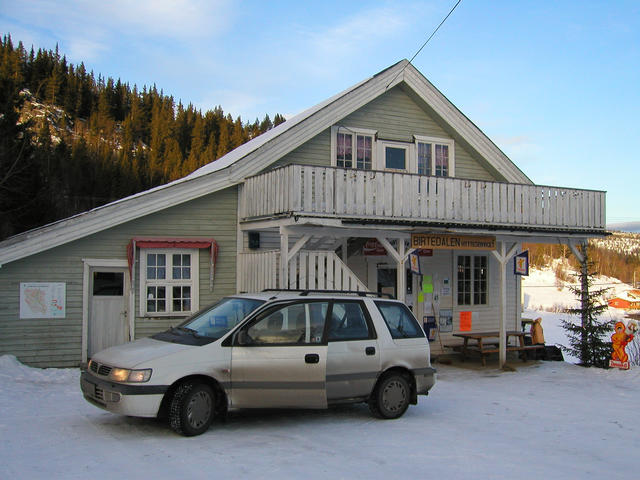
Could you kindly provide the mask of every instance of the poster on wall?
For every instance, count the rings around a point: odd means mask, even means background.
[[[65,318],[66,314],[66,283],[54,283],[34,282],[32,283],[20,283],[20,319],[43,318]]]
[[[453,311],[448,309],[444,309],[439,311],[439,330],[444,333],[453,332]]]
[[[472,312],[468,311],[460,311],[459,314],[459,330],[462,332],[470,332],[472,329]]]

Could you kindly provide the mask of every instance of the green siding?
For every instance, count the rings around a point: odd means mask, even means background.
[[[293,151],[283,157],[269,168],[273,168],[291,164],[300,164],[320,166],[331,166],[331,129],[329,128],[324,131]]]
[[[433,118],[401,89],[396,87],[387,92],[341,120],[337,125],[358,128],[377,130],[379,139],[413,142],[413,135],[427,136],[450,139],[454,137],[450,134]],[[270,168],[282,166],[295,163],[312,165],[327,166],[331,165],[331,130],[327,129],[283,157]],[[484,166],[477,155],[464,148],[456,140],[455,145],[455,177],[482,180],[497,180]]]
[[[217,241],[219,248],[213,291],[209,291],[209,251],[202,249],[199,256],[200,305],[204,306],[226,295],[235,293],[236,283],[237,187],[232,187],[127,223],[32,256],[4,265],[0,269],[0,354],[13,354],[22,362],[33,366],[60,367],[76,366],[81,363],[83,258],[106,259],[126,259],[126,247],[133,236],[196,237],[212,237]],[[19,319],[19,288],[21,282],[64,282],[66,286],[66,319]],[[138,317],[138,277],[134,289],[136,300],[135,337],[146,336],[180,322],[180,318],[167,318],[155,319]]]

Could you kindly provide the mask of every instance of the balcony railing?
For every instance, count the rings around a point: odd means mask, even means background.
[[[597,231],[605,229],[605,192],[600,191],[427,176],[397,173],[296,165],[291,165],[249,178],[245,182],[240,216],[242,220],[266,218],[286,214],[354,219],[411,221],[528,228]]]

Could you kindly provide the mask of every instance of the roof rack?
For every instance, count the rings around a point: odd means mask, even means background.
[[[264,289],[263,292],[299,292],[300,296],[307,296],[310,294],[337,294],[356,295],[362,297],[371,297],[395,299],[393,295],[387,293],[366,291],[342,290],[333,290],[311,289],[286,289],[270,288],[268,289]]]

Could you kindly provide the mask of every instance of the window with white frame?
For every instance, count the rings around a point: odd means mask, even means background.
[[[391,141],[379,141],[380,147],[381,169],[411,173],[415,173],[414,163],[412,159],[412,150],[413,145],[407,143]]]
[[[356,129],[352,129],[344,127],[333,127],[332,144],[333,157],[332,164],[341,168],[353,168],[363,170],[372,170],[374,165],[374,155],[375,131]]]
[[[415,136],[416,142],[417,164],[417,173],[421,175],[430,175],[448,177],[454,176],[453,140],[436,138]]]
[[[457,301],[458,305],[486,305],[488,302],[488,267],[488,255],[459,255],[457,259]]]
[[[140,311],[142,316],[186,315],[195,312],[198,308],[198,249],[140,249]]]

